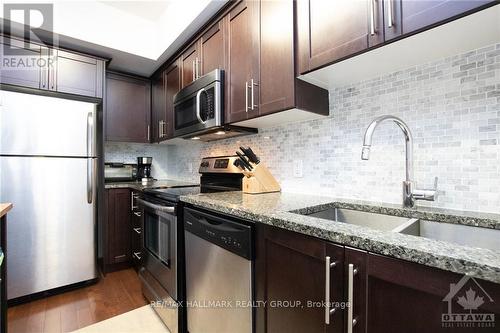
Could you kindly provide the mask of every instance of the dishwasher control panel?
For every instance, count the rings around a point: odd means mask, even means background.
[[[185,208],[184,215],[184,227],[186,232],[189,232],[240,256],[244,257],[250,260],[253,258],[253,230],[252,226],[240,222],[233,218],[223,217],[196,210],[189,208]]]

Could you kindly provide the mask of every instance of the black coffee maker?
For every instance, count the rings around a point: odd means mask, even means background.
[[[137,160],[137,180],[140,181],[150,181],[154,179],[151,176],[151,171],[152,157],[138,157]]]

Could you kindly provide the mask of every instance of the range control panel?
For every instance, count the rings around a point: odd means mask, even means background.
[[[233,164],[236,159],[238,159],[238,156],[222,156],[216,157],[203,158],[200,164],[199,171],[200,174],[207,173],[236,173],[241,174],[242,170]]]

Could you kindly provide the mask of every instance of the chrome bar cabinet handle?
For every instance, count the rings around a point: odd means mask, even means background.
[[[134,212],[134,215],[138,216],[136,217],[141,217],[142,216],[141,212]]]
[[[370,0],[370,35],[375,35],[376,31],[376,24],[375,19],[376,21],[375,14],[375,1],[377,0]]]
[[[249,110],[248,103],[248,89],[249,89],[248,85],[248,81],[246,81],[245,84],[245,112],[249,113],[248,112],[248,108]]]
[[[141,234],[141,228],[133,228],[133,229],[137,234]]]
[[[255,86],[259,85],[253,80],[255,79],[251,79],[251,110],[253,111],[257,105],[255,105],[254,94],[254,86]]]
[[[353,326],[357,324],[357,319],[353,318],[354,302],[354,285],[353,287],[354,279],[354,275],[356,275],[358,271],[354,266],[353,264],[349,264],[348,267],[348,314],[347,323],[348,333],[352,333],[353,331]]]
[[[393,0],[387,0],[388,14],[388,27],[391,28],[392,28],[394,23],[393,20]]]
[[[199,69],[199,60],[197,56],[195,59],[195,77],[197,80],[200,76]]]
[[[336,310],[336,308],[330,309],[330,283],[331,269],[336,266],[336,262],[331,262],[331,258],[327,255],[325,258],[325,324],[330,324],[330,316],[334,314]]]
[[[50,74],[51,90],[55,90],[55,69],[53,68],[50,72]]]
[[[135,257],[139,260],[141,260],[141,255],[140,257],[141,252],[133,252],[133,256]]]

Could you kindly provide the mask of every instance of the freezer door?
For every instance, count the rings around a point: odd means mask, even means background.
[[[91,103],[68,100],[57,98],[4,91],[0,91],[0,155],[62,156],[75,156],[82,157],[95,156],[95,133],[93,129],[95,122],[95,105]]]
[[[87,198],[87,159],[81,158],[4,157],[0,157],[0,202],[13,202],[15,207],[9,214],[9,223],[7,229],[8,278],[7,282],[8,298],[10,299],[95,278],[96,274],[95,255],[95,199],[89,204]],[[94,169],[96,159],[91,159]],[[91,194],[95,197],[95,191]]]

